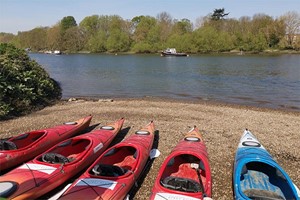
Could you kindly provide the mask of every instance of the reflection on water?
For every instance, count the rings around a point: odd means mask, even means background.
[[[50,76],[56,80],[61,84],[63,91],[63,97],[67,98],[72,97],[142,97],[146,96],[165,97],[185,99],[210,99],[224,102],[257,106],[300,110],[300,55],[289,55],[267,56],[254,55],[248,56],[217,56],[207,55],[184,57],[161,57],[157,55],[108,55],[84,54],[64,55],[58,56],[42,54],[30,54],[30,56],[43,66],[49,72]]]

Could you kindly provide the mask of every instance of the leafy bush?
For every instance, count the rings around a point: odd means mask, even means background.
[[[36,62],[30,59],[24,50],[19,49],[10,44],[2,43],[0,45],[0,119],[4,119],[10,117],[28,113],[33,110],[46,106],[61,98],[61,89],[57,82],[50,78],[46,71]]]

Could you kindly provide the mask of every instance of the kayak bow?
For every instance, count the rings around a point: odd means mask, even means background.
[[[203,199],[205,197],[211,197],[212,191],[212,186],[211,173],[206,146],[200,133],[197,127],[194,127],[177,145],[163,163],[158,173],[151,195],[150,199],[155,200],[163,200],[167,199],[174,200],[176,199],[189,200]]]
[[[296,188],[288,175],[279,165],[251,132],[247,130],[245,130],[243,135],[240,140],[236,154],[235,159],[233,175],[233,182],[234,198],[238,200],[263,199],[269,200],[270,199],[274,200],[287,199],[291,200],[300,199],[297,193]]]
[[[32,160],[22,165],[0,177],[0,197],[12,199],[35,199],[43,195],[59,186],[91,164],[108,146],[119,131],[123,125],[124,119],[122,118],[114,123],[100,128],[91,132],[68,139],[58,144],[44,153],[36,157]]]
[[[154,138],[154,124],[152,121],[144,128],[138,131],[123,141],[108,149],[102,154],[84,174],[76,180],[68,190],[64,192],[60,199],[113,199],[117,200],[124,199],[127,194],[137,180],[137,179],[141,174],[149,157]]]
[[[41,153],[45,151],[54,145],[64,140],[77,134],[87,128],[91,122],[92,116],[88,116],[73,122],[67,122],[61,125],[51,128],[33,131],[21,134],[17,136],[11,138],[7,140],[0,140],[0,171],[8,169],[16,166],[33,158]]]

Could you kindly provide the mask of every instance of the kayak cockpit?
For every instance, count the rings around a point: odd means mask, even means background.
[[[293,194],[293,191],[286,178],[282,172],[279,169],[265,163],[253,161],[254,162],[249,162],[245,164],[242,168],[240,175],[240,188],[242,193],[247,197],[251,199],[273,200],[290,199],[296,199]]]
[[[24,133],[18,136],[11,138],[7,140],[0,140],[0,150],[11,150],[20,149],[25,147],[30,146],[39,139],[43,136],[46,135],[46,131],[34,131],[32,132]]]
[[[113,148],[106,152],[95,166],[91,169],[89,173],[92,175],[106,177],[118,177],[123,176],[127,174],[132,174],[127,172],[129,172],[134,171],[137,165],[138,152],[135,147],[129,146],[123,146],[119,147]]]
[[[192,193],[204,192],[204,187],[207,183],[206,178],[206,171],[202,160],[195,156],[190,154],[180,154],[169,159],[167,163],[160,179],[160,184],[165,188],[178,191]]]
[[[45,153],[39,157],[38,158],[39,161],[55,164],[69,163],[81,160],[91,143],[91,141],[87,139],[70,139],[66,141],[61,143],[55,147],[55,148],[50,151]]]
[[[93,167],[92,172],[94,175],[98,176],[115,177],[122,176],[129,170],[125,170],[127,169],[114,165],[98,164]]]

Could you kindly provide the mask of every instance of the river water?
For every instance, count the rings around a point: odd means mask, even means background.
[[[58,56],[45,54],[36,54],[30,53],[30,57],[34,59],[46,69],[50,76],[60,83],[63,90],[63,98],[80,97],[112,98],[123,97],[144,97],[146,96],[193,100],[210,100],[243,105],[272,108],[280,108],[300,111],[300,54],[270,55],[194,55],[187,57],[161,57],[158,55],[118,55],[96,54],[80,54],[62,55]]]

